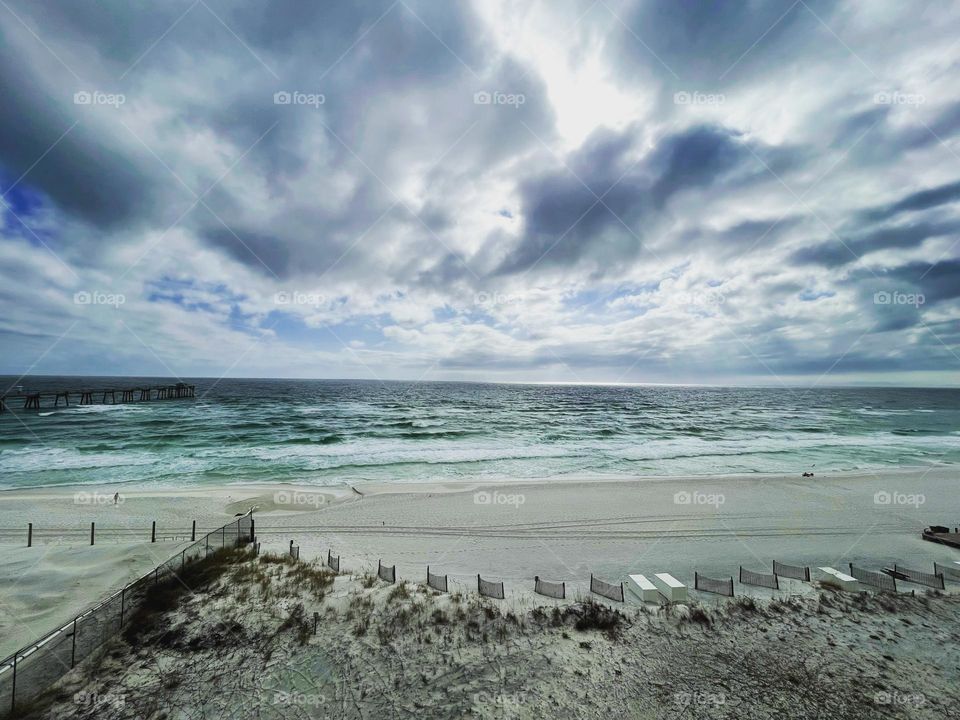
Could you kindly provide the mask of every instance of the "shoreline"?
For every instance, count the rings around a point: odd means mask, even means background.
[[[299,481],[287,481],[223,482],[182,486],[153,483],[132,484],[136,482],[56,484],[10,488],[0,488],[0,499],[25,497],[46,498],[60,498],[67,494],[100,490],[111,493],[125,491],[128,496],[161,497],[192,495],[204,496],[253,490],[285,488],[322,493],[349,493],[351,488],[363,490],[362,495],[394,494],[438,492],[445,488],[457,493],[475,487],[492,487],[534,485],[569,486],[638,483],[649,483],[730,481],[734,482],[803,481],[875,478],[887,476],[923,476],[955,470],[960,474],[960,463],[939,463],[931,466],[909,465],[868,469],[825,471],[806,478],[802,477],[803,469],[795,473],[724,473],[664,475],[565,475],[557,477],[503,478],[499,479],[483,478],[434,481],[404,481],[386,482],[378,480],[344,482],[333,484],[321,484]]]

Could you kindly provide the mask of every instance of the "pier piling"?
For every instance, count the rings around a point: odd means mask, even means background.
[[[155,543],[156,541],[156,520],[152,521],[151,538],[151,543]]]
[[[95,543],[95,522],[91,522],[90,535],[90,544],[92,547]]]

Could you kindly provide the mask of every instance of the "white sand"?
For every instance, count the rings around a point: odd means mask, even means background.
[[[0,657],[4,657],[58,628],[108,595],[153,569],[157,565],[167,560],[182,545],[171,543],[158,544],[142,543],[67,546],[55,543],[29,548],[4,548],[0,565]]]
[[[28,617],[31,629],[47,630],[177,551],[174,539],[143,547],[155,518],[160,536],[183,538],[194,518],[201,529],[211,530],[254,505],[257,533],[264,550],[281,551],[294,539],[304,559],[326,554],[328,548],[341,555],[344,570],[375,569],[378,557],[397,566],[398,577],[421,581],[427,565],[469,590],[475,587],[476,573],[505,581],[508,597],[528,594],[535,576],[568,582],[568,595],[587,589],[590,573],[611,581],[625,580],[628,573],[670,572],[692,586],[694,570],[717,577],[737,576],[738,566],[768,573],[773,559],[801,565],[830,565],[844,570],[849,562],[876,569],[894,562],[931,572],[933,562],[960,560],[960,551],[920,540],[920,531],[929,524],[960,525],[960,496],[955,469],[848,474],[809,478],[774,476],[532,482],[517,484],[370,485],[329,488],[264,485],[234,485],[185,490],[121,489],[123,505],[74,505],[75,488],[4,492],[0,497],[0,541],[6,550],[0,560],[0,588],[17,582],[14,592],[0,595],[15,617]],[[0,626],[0,655],[34,632],[19,628],[15,636]],[[877,504],[876,493],[914,495],[922,504]],[[27,521],[34,522],[37,547],[24,549]],[[98,548],[87,546],[90,520],[98,522]],[[49,530],[64,543],[52,555],[46,544]],[[676,493],[699,493],[690,504],[674,502]],[[33,595],[49,607],[32,616]],[[50,560],[31,567],[29,560],[46,553]],[[804,584],[788,583],[792,592],[805,592]],[[111,497],[115,489],[105,486],[95,490]]]

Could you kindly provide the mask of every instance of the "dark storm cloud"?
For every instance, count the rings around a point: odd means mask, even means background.
[[[740,134],[727,128],[699,125],[671,134],[661,139],[654,150],[638,162],[628,157],[636,144],[636,128],[630,128],[618,137],[608,133],[586,143],[572,158],[569,166],[528,180],[520,186],[525,222],[523,238],[498,268],[498,272],[507,274],[523,271],[541,263],[548,265],[568,265],[600,251],[604,262],[622,260],[636,255],[643,248],[642,235],[637,222],[652,223],[673,197],[681,193],[701,190],[720,183],[740,184],[765,173],[761,159],[765,156],[780,169],[791,164],[791,149],[773,151],[759,146],[750,148]]]
[[[0,177],[5,187],[29,170],[7,200],[94,288],[120,277],[133,307],[141,285],[164,276],[188,283],[183,304],[153,301],[143,315],[145,327],[179,326],[183,307],[209,307],[193,335],[219,357],[235,327],[217,325],[218,316],[257,331],[259,318],[281,315],[315,327],[320,310],[270,305],[276,290],[297,287],[346,298],[337,321],[394,329],[395,350],[466,371],[535,369],[560,363],[576,368],[629,368],[647,350],[643,364],[669,379],[673,368],[758,373],[824,374],[840,356],[839,372],[942,368],[945,356],[921,330],[956,311],[960,184],[953,171],[960,112],[949,70],[957,65],[950,5],[915,14],[894,3],[867,10],[838,0],[775,0],[506,3],[369,0],[364,2],[244,1],[5,0],[0,6]],[[0,253],[3,317],[25,335],[75,312],[65,285],[66,310],[16,289],[51,284],[49,253],[10,217],[2,217]],[[74,106],[77,89],[125,93],[121,109]],[[315,107],[274,104],[277,91],[323,94]],[[890,291],[925,295],[918,306],[876,303],[874,295]],[[926,93],[920,105],[882,104],[876,92]],[[474,104],[477,92],[521,95],[522,105]],[[671,95],[724,92],[717,104],[687,105]],[[342,336],[371,359],[377,335]],[[884,343],[895,346],[905,359],[882,360]],[[937,332],[952,347],[959,337],[944,324]],[[717,295],[725,302],[705,307],[696,300]],[[474,303],[479,292],[506,302]],[[192,252],[204,263],[183,263]]]
[[[912,288],[923,294],[926,304],[933,304],[960,297],[960,259],[947,259],[935,263],[913,262],[888,270],[881,276],[883,280],[891,280],[894,287],[905,291]]]
[[[902,213],[924,210],[952,203],[960,200],[960,181],[957,181],[912,193],[891,204],[866,211],[861,214],[862,218],[869,221],[883,220]]]
[[[930,222],[921,222],[901,226],[881,228],[857,235],[831,239],[817,245],[802,248],[794,253],[792,257],[793,261],[800,264],[818,264],[830,267],[845,265],[856,261],[868,253],[886,249],[905,249],[917,247],[930,238],[953,235],[960,232],[960,221],[934,223]]]
[[[116,121],[132,122],[130,115],[79,115],[70,87],[58,95],[36,91],[47,83],[30,59],[7,46],[0,53],[5,102],[0,109],[0,164],[14,178],[36,161],[79,116],[82,120],[30,174],[28,182],[69,213],[102,228],[141,226],[167,227],[197,194],[210,190],[203,201],[218,218],[200,209],[181,220],[209,242],[259,273],[283,277],[324,271],[350,247],[344,270],[363,255],[388,273],[370,243],[353,245],[382,214],[436,247],[435,236],[454,230],[444,198],[448,185],[507,161],[552,134],[552,113],[538,77],[506,56],[493,56],[468,6],[380,2],[332,5],[293,3],[255,4],[211,1],[205,4],[177,3],[144,11],[130,3],[21,3],[17,10],[55,46],[58,40],[87,46],[83,63],[62,52],[89,87],[126,92],[128,112],[140,101],[163,104],[171,119],[163,134],[206,135],[232,147],[226,160],[231,172],[225,183],[222,167],[203,167],[177,147],[144,146]],[[442,160],[430,173],[423,210],[417,216],[400,196],[414,160],[420,169],[429,160]],[[267,213],[248,213],[249,200],[230,188],[230,179],[254,176],[269,184],[275,204]],[[324,175],[348,181],[335,189],[338,195],[351,188],[341,203],[308,203],[298,195]],[[473,100],[477,91],[519,93],[525,97],[520,108],[477,106]],[[324,94],[319,107],[293,107],[272,102],[277,91]],[[168,83],[177,77],[191,77],[193,93]],[[24,34],[8,13],[2,32]],[[41,46],[34,48],[43,61],[55,62]],[[163,165],[185,178],[186,191]]]
[[[66,210],[99,225],[115,227],[131,221],[149,208],[151,178],[144,157],[100,133],[95,115],[80,112],[72,102],[74,90],[63,87],[61,95],[52,97],[37,90],[46,86],[44,78],[10,42],[0,42],[0,161],[10,177],[17,178],[29,170],[28,184],[36,187]],[[11,31],[0,26],[0,35],[6,39]],[[93,108],[79,108],[95,112]]]

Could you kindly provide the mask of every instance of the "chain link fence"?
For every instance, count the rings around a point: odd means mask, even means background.
[[[186,565],[203,558],[223,547],[231,547],[253,539],[254,525],[252,514],[248,513],[202,537],[145,575],[130,583],[100,603],[49,634],[0,661],[0,714],[9,711],[11,717],[16,717],[17,707],[26,704],[48,688],[105,642],[118,636],[138,608],[151,585],[175,574]]]

